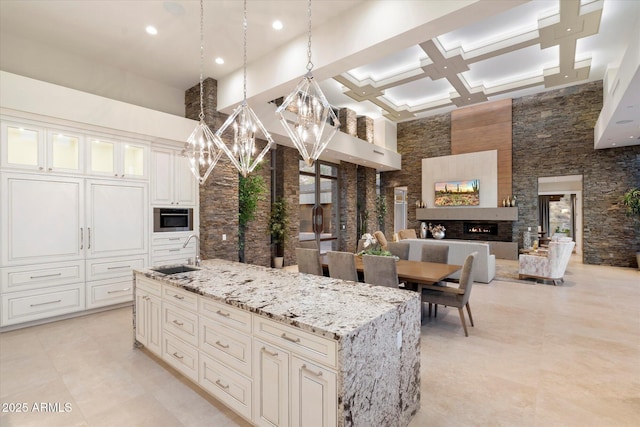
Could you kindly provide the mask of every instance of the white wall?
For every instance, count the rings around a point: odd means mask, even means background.
[[[495,208],[498,204],[497,150],[486,151],[422,159],[422,199],[428,208],[433,208],[435,193],[434,186],[435,182],[471,180],[476,179],[480,181],[480,207]],[[474,207],[460,207],[461,209]]]

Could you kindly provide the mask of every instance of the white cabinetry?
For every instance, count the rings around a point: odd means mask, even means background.
[[[136,284],[136,297],[135,306],[136,314],[135,321],[136,335],[136,340],[142,344],[157,356],[161,356],[162,348],[161,297],[161,286],[159,283],[141,278],[138,276]]]
[[[88,256],[92,258],[109,256],[136,255],[148,253],[148,209],[147,184],[140,182],[132,182],[105,180],[87,180],[87,244]]]
[[[197,202],[197,182],[190,170],[187,159],[181,155],[180,151],[172,149],[153,148],[151,155],[152,170],[151,187],[151,204],[168,206],[173,205],[177,205],[187,207],[194,207]]]
[[[155,292],[161,292],[162,305],[161,324],[162,358],[209,393],[257,426],[305,426],[332,427],[337,425],[338,396],[337,385],[337,342],[223,303],[165,284],[151,280],[140,274],[136,274],[136,340],[154,351],[151,342],[149,311],[150,285],[154,285]]]
[[[144,144],[129,142],[117,141],[112,138],[91,135],[86,137],[88,146],[87,153],[87,173],[93,175],[131,179],[144,179],[148,177],[148,147]]]
[[[3,120],[1,129],[2,135],[2,167],[10,168],[58,173],[73,174],[83,173],[83,165],[82,158],[84,146],[84,138],[82,134],[74,130],[46,129],[36,124],[29,122],[13,122]]]
[[[185,248],[184,244],[187,240],[189,235],[194,234],[191,232],[165,232],[163,233],[154,233],[152,238],[151,259],[151,264],[155,266],[175,264],[187,264],[190,260],[193,261],[196,255],[196,239],[191,239]]]

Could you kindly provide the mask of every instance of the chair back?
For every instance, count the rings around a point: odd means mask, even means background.
[[[298,247],[302,248],[311,249],[319,249],[318,246],[317,241],[315,240],[305,240],[303,241],[299,241],[298,246]]]
[[[406,243],[400,242],[390,242],[387,246],[387,250],[395,256],[402,260],[408,260],[409,256],[410,244],[405,242]]]
[[[380,246],[382,250],[388,250],[387,248],[388,242],[383,232],[378,230],[379,231],[374,232],[373,236],[377,241]]]
[[[468,301],[473,283],[473,266],[475,258],[478,254],[477,252],[471,252],[465,259],[463,264],[459,281],[459,288],[465,291],[461,298],[461,303],[463,307]]]
[[[370,284],[398,288],[398,277],[397,273],[396,260],[392,257],[368,255],[363,255],[364,281]]]
[[[358,242],[356,253],[359,253],[365,249],[364,245],[365,241],[364,239],[359,239]]]
[[[352,252],[329,251],[327,254],[328,268],[330,277],[350,281],[358,281],[357,272],[355,262],[355,256]]]
[[[422,244],[421,262],[429,262],[447,264],[448,260],[449,246],[445,244]]]
[[[301,273],[312,274],[322,276],[323,272],[318,249],[296,248],[296,255],[298,267],[298,271]]]
[[[563,276],[571,257],[575,243],[572,241],[565,241],[558,240],[549,243],[547,258],[549,262],[550,277],[554,278]]]
[[[413,229],[406,229],[398,231],[398,237],[400,240],[409,239],[417,239],[417,235],[415,230]]]

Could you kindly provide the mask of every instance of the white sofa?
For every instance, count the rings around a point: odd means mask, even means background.
[[[495,255],[490,254],[490,249],[489,244],[485,243],[461,240],[445,239],[441,240],[433,239],[404,239],[401,241],[410,243],[409,260],[421,261],[422,246],[430,244],[439,245],[449,245],[448,263],[453,264],[462,265],[467,255],[477,251],[478,254],[474,261],[473,272],[473,280],[476,282],[488,283],[495,277],[496,271],[496,264]],[[460,271],[450,276],[450,278],[459,279]]]

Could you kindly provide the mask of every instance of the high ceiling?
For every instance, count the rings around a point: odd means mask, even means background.
[[[333,106],[353,108],[358,114],[401,121],[445,112],[460,107],[507,97],[514,97],[606,78],[607,68],[617,69],[631,39],[638,36],[640,1],[632,0],[458,0],[312,0],[312,49],[315,74]],[[200,5],[199,1],[0,0],[0,35],[5,40],[23,39],[137,75],[183,91],[198,82],[200,69]],[[287,94],[306,69],[307,2],[299,0],[248,0],[248,96],[270,100]],[[238,0],[204,1],[205,44],[204,74],[219,81],[219,105],[224,111],[240,100],[243,53],[242,2]],[[622,122],[611,129],[606,138],[617,146],[638,144],[640,135],[640,90],[630,90],[611,123]],[[38,78],[45,71],[21,69],[20,59],[0,53],[0,65],[3,70]],[[153,37],[143,31],[147,25],[154,25],[159,33]],[[270,27],[276,18],[285,26],[279,32]],[[215,57],[225,58],[222,66],[213,62]],[[640,85],[637,72],[631,89]]]

